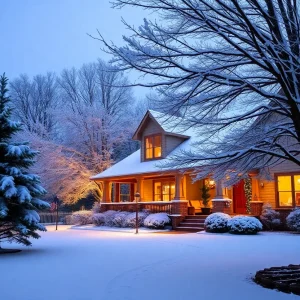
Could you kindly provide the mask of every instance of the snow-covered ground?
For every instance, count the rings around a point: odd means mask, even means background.
[[[256,236],[241,236],[226,234],[188,234],[160,233],[135,235],[131,233],[78,230],[70,229],[66,226],[59,226],[59,231],[55,232],[53,226],[48,226],[49,231],[42,234],[42,238],[33,242],[33,246],[29,248],[20,247],[25,250],[18,254],[0,255],[0,299],[7,300],[124,300],[154,300],[229,299],[252,299],[300,299],[295,295],[286,294],[271,290],[265,289],[251,282],[250,278],[257,270],[267,267],[299,263],[300,235],[273,233],[263,233]]]

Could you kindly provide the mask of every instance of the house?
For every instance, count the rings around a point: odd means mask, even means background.
[[[140,141],[141,145],[140,149],[103,172],[92,177],[96,183],[102,185],[103,194],[102,201],[102,210],[122,210],[135,211],[135,192],[139,192],[140,196],[138,200],[140,209],[147,208],[154,212],[165,211],[177,218],[175,226],[187,215],[195,212],[188,207],[196,207],[196,213],[201,211],[201,189],[204,184],[210,185],[211,208],[213,212],[223,212],[231,214],[247,214],[247,199],[245,192],[243,180],[229,188],[223,188],[221,181],[215,182],[208,177],[194,182],[192,168],[185,166],[174,168],[160,168],[161,164],[167,164],[170,157],[182,150],[191,150],[198,136],[193,129],[187,129],[182,126],[182,118],[166,115],[149,109],[145,115],[133,136],[134,140]],[[271,170],[273,181],[263,181],[256,178],[256,173],[250,174],[252,191],[250,204],[252,215],[260,215],[263,203],[269,203],[285,215],[293,208],[300,204],[300,167],[290,162],[285,161]]]

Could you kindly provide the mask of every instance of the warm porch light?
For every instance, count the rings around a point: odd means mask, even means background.
[[[213,187],[214,189],[216,184],[214,180],[210,179],[209,178],[208,183],[209,188],[213,189]]]
[[[138,234],[138,207],[139,209],[138,204],[140,198],[140,194],[141,193],[137,192],[134,194],[136,205],[136,234]]]

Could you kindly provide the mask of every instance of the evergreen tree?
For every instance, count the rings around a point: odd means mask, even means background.
[[[32,151],[27,143],[13,143],[12,138],[15,133],[21,130],[21,124],[10,120],[12,111],[9,105],[10,100],[7,94],[8,92],[7,85],[8,80],[4,73],[0,78],[0,242],[3,241],[15,242],[27,245],[32,245],[28,238],[38,238],[40,237],[36,230],[46,231],[45,227],[39,223],[40,219],[37,211],[49,207],[48,203],[38,198],[47,192],[39,184],[39,177],[28,172],[28,168],[34,163],[34,158],[37,153],[36,151]]]

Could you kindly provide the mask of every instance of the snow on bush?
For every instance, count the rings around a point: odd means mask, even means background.
[[[229,230],[228,226],[228,222],[231,218],[228,214],[222,213],[213,213],[207,217],[204,224],[205,228],[206,231],[209,232],[221,233],[228,232]]]
[[[123,211],[124,212],[119,212],[116,214],[115,215],[113,219],[112,220],[113,226],[120,227],[125,227],[125,221],[127,217],[130,213],[131,212],[127,212]]]
[[[96,213],[92,215],[91,220],[93,224],[97,226],[101,226],[105,225],[106,219],[104,214],[102,213]]]
[[[92,213],[91,211],[82,210],[80,211],[74,212],[72,215],[72,224],[79,225],[84,225],[89,224],[91,223],[91,219]]]
[[[235,234],[255,234],[263,229],[261,222],[258,219],[254,217],[244,216],[237,216],[232,218],[228,221],[229,232]]]
[[[111,210],[109,210],[103,213],[105,216],[105,225],[107,226],[111,226],[112,228],[113,224],[113,220],[115,216],[115,215],[119,213],[119,211]]]
[[[261,213],[260,219],[262,223],[265,227],[266,229],[271,230],[275,229],[279,227],[281,223],[279,216],[280,216],[279,212],[276,212],[269,203],[265,203],[263,207],[262,214]]]
[[[287,225],[289,229],[294,230],[300,232],[300,210],[299,208],[294,210],[287,216],[286,220],[287,224]]]
[[[155,213],[147,216],[144,221],[144,226],[147,227],[156,229],[160,229],[166,227],[164,226],[170,223],[170,219],[166,213]]]
[[[92,209],[92,212],[95,214],[100,213],[100,209],[101,205],[100,202],[94,202]]]
[[[136,223],[136,214],[134,211],[133,213],[129,213],[125,218],[124,227],[135,227]],[[139,212],[138,215],[138,224],[139,226],[143,226],[144,225],[144,221],[148,215],[148,214],[143,212]]]

